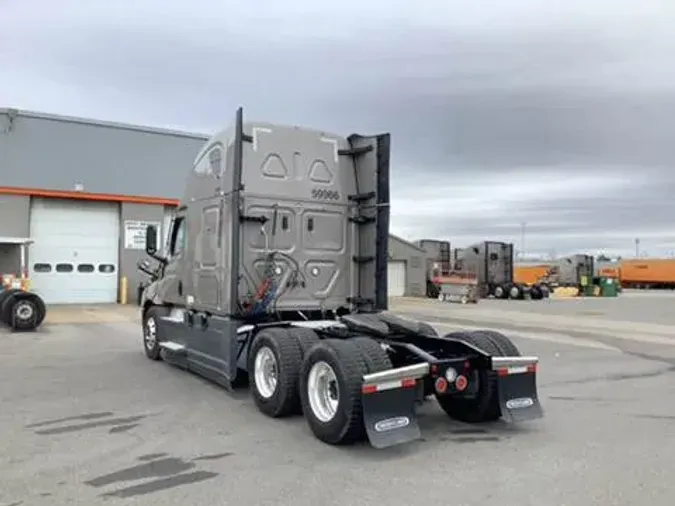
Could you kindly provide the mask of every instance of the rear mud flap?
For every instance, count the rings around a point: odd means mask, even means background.
[[[362,395],[363,417],[368,438],[372,446],[379,449],[388,447],[421,439],[421,432],[415,412],[416,402],[419,396],[417,388],[396,388]]]
[[[536,373],[532,372],[525,373],[504,375],[498,376],[498,391],[500,408],[503,419],[508,422],[518,422],[538,419],[543,417],[543,410],[539,402],[536,383]]]

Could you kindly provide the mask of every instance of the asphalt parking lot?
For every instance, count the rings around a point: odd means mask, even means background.
[[[653,324],[627,301],[640,297],[586,301],[553,301],[534,307],[535,302],[483,301],[476,306],[443,305],[434,301],[399,301],[392,307],[399,312],[425,319],[444,331],[475,326],[506,329],[525,353],[540,355],[539,390],[546,418],[515,427],[498,423],[478,427],[451,422],[431,401],[420,412],[424,441],[379,452],[365,445],[345,448],[330,447],[315,440],[302,419],[271,420],[258,413],[245,392],[234,396],[192,375],[144,358],[135,317],[88,318],[85,324],[61,317],[34,334],[0,334],[0,506],[80,504],[183,504],[321,505],[422,504],[449,500],[453,505],[672,505],[674,496],[675,448],[675,327],[665,318]],[[675,299],[663,296],[643,305],[655,314],[667,311]],[[579,307],[584,315],[572,306],[580,302],[597,303]]]

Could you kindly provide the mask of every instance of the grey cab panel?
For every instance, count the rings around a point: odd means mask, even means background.
[[[170,242],[169,259],[160,291],[167,302],[216,313],[238,316],[245,312],[244,305],[259,289],[265,279],[274,279],[274,300],[269,311],[336,310],[340,308],[361,311],[387,309],[386,260],[389,220],[389,135],[343,137],[317,130],[265,123],[243,123],[239,112],[236,125],[214,136],[200,152],[186,181],[185,190]],[[185,239],[181,249],[175,242],[178,223],[183,223]]]

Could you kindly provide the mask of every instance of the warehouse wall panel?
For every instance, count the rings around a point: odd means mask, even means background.
[[[86,192],[178,198],[182,197],[183,185],[195,158],[209,136],[158,129],[0,108],[0,187],[38,188],[48,190],[72,190],[80,188]]]
[[[26,196],[4,195],[0,195],[0,237],[29,238],[30,223],[30,197]]]

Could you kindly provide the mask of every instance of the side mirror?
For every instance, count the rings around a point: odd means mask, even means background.
[[[158,252],[157,243],[157,228],[153,225],[148,225],[146,229],[145,246],[145,250],[148,255],[153,256]]]

